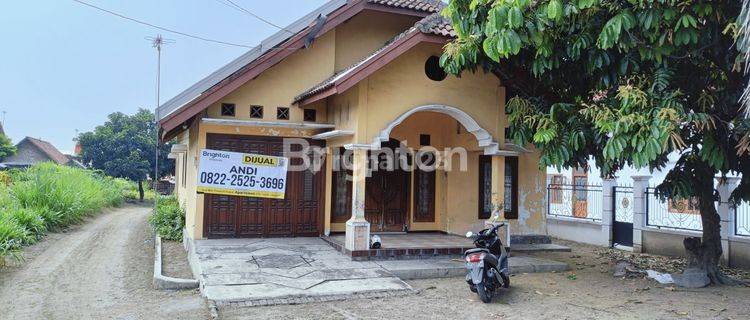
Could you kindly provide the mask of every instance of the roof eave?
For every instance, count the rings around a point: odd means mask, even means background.
[[[277,50],[270,50],[261,54],[253,60],[195,97],[161,118],[158,122],[165,133],[171,131],[203,110],[220,99],[259,75],[267,69],[280,62],[290,55],[304,47],[304,42],[307,36],[305,28],[287,40],[282,42]],[[394,12],[425,17],[429,15],[429,12],[420,12],[408,9],[392,8],[396,10],[390,10],[385,6],[371,4],[364,0],[354,0],[339,7],[330,13],[327,20],[322,29],[317,34],[321,36],[365,9],[387,12]],[[236,75],[238,71],[243,73]]]

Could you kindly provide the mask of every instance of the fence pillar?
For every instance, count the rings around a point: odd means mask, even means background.
[[[643,252],[642,241],[642,231],[645,227],[647,223],[647,206],[648,196],[646,193],[649,186],[650,175],[638,175],[632,176],[633,182],[633,197],[634,201],[633,220],[633,251],[637,253]]]
[[[612,178],[605,178],[602,182],[602,205],[603,209],[602,218],[602,233],[607,241],[607,245],[611,247],[613,244],[613,233],[614,209],[614,200],[615,196],[614,192],[614,188],[617,184],[617,177]]]
[[[734,220],[736,219],[735,206],[728,201],[732,193],[737,186],[739,181],[739,177],[728,177],[724,179],[718,177],[718,192],[720,197],[717,210],[720,217],[721,237],[721,243],[723,254],[720,261],[725,265],[729,265],[730,248],[730,244],[729,240],[730,236],[735,234],[735,224]]]

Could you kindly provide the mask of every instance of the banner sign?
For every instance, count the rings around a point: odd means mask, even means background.
[[[206,193],[254,197],[284,199],[287,179],[288,159],[281,157],[203,149],[200,156],[197,191]]]

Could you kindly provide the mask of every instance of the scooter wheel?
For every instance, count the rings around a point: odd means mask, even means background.
[[[476,293],[477,293],[477,289],[475,285],[470,285],[469,288],[471,292]]]
[[[503,274],[501,274],[501,276],[503,280],[503,287],[505,288],[509,288],[510,284],[510,280],[509,277]]]
[[[480,282],[480,283],[476,285],[476,287],[477,293],[480,298],[482,302],[487,303],[491,302],[492,298],[492,291],[490,291],[485,287],[484,282]]]

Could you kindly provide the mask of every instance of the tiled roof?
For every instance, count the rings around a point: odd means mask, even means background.
[[[367,64],[371,61],[379,54],[392,46],[402,38],[411,33],[418,31],[426,34],[430,34],[448,37],[454,37],[455,33],[452,27],[448,21],[437,13],[428,16],[416,23],[415,26],[398,35],[391,40],[384,46],[358,62],[344,69],[300,94],[295,97],[293,102],[296,103],[301,101],[316,94],[324,91],[334,86],[338,80],[343,78],[358,68]]]
[[[433,34],[448,37],[456,37],[456,34],[453,28],[451,23],[446,18],[442,17],[439,13],[436,13],[426,17],[415,24],[415,27],[419,28],[421,32],[429,34]]]
[[[367,63],[380,53],[390,47],[391,44],[402,38],[407,34],[415,30],[414,28],[410,28],[410,29],[398,35],[392,39],[387,44],[358,62],[342,70],[318,84],[312,87],[295,97],[293,102],[296,103],[306,98],[330,88],[334,85],[336,81],[342,78],[357,68]]]
[[[25,140],[26,140],[48,156],[50,159],[59,164],[67,164],[69,161],[68,157],[62,153],[50,143],[46,141],[30,137],[26,137]]]
[[[408,9],[425,12],[434,13],[439,12],[445,5],[442,1],[438,0],[368,0],[369,3],[376,4],[384,5],[392,7]]]

